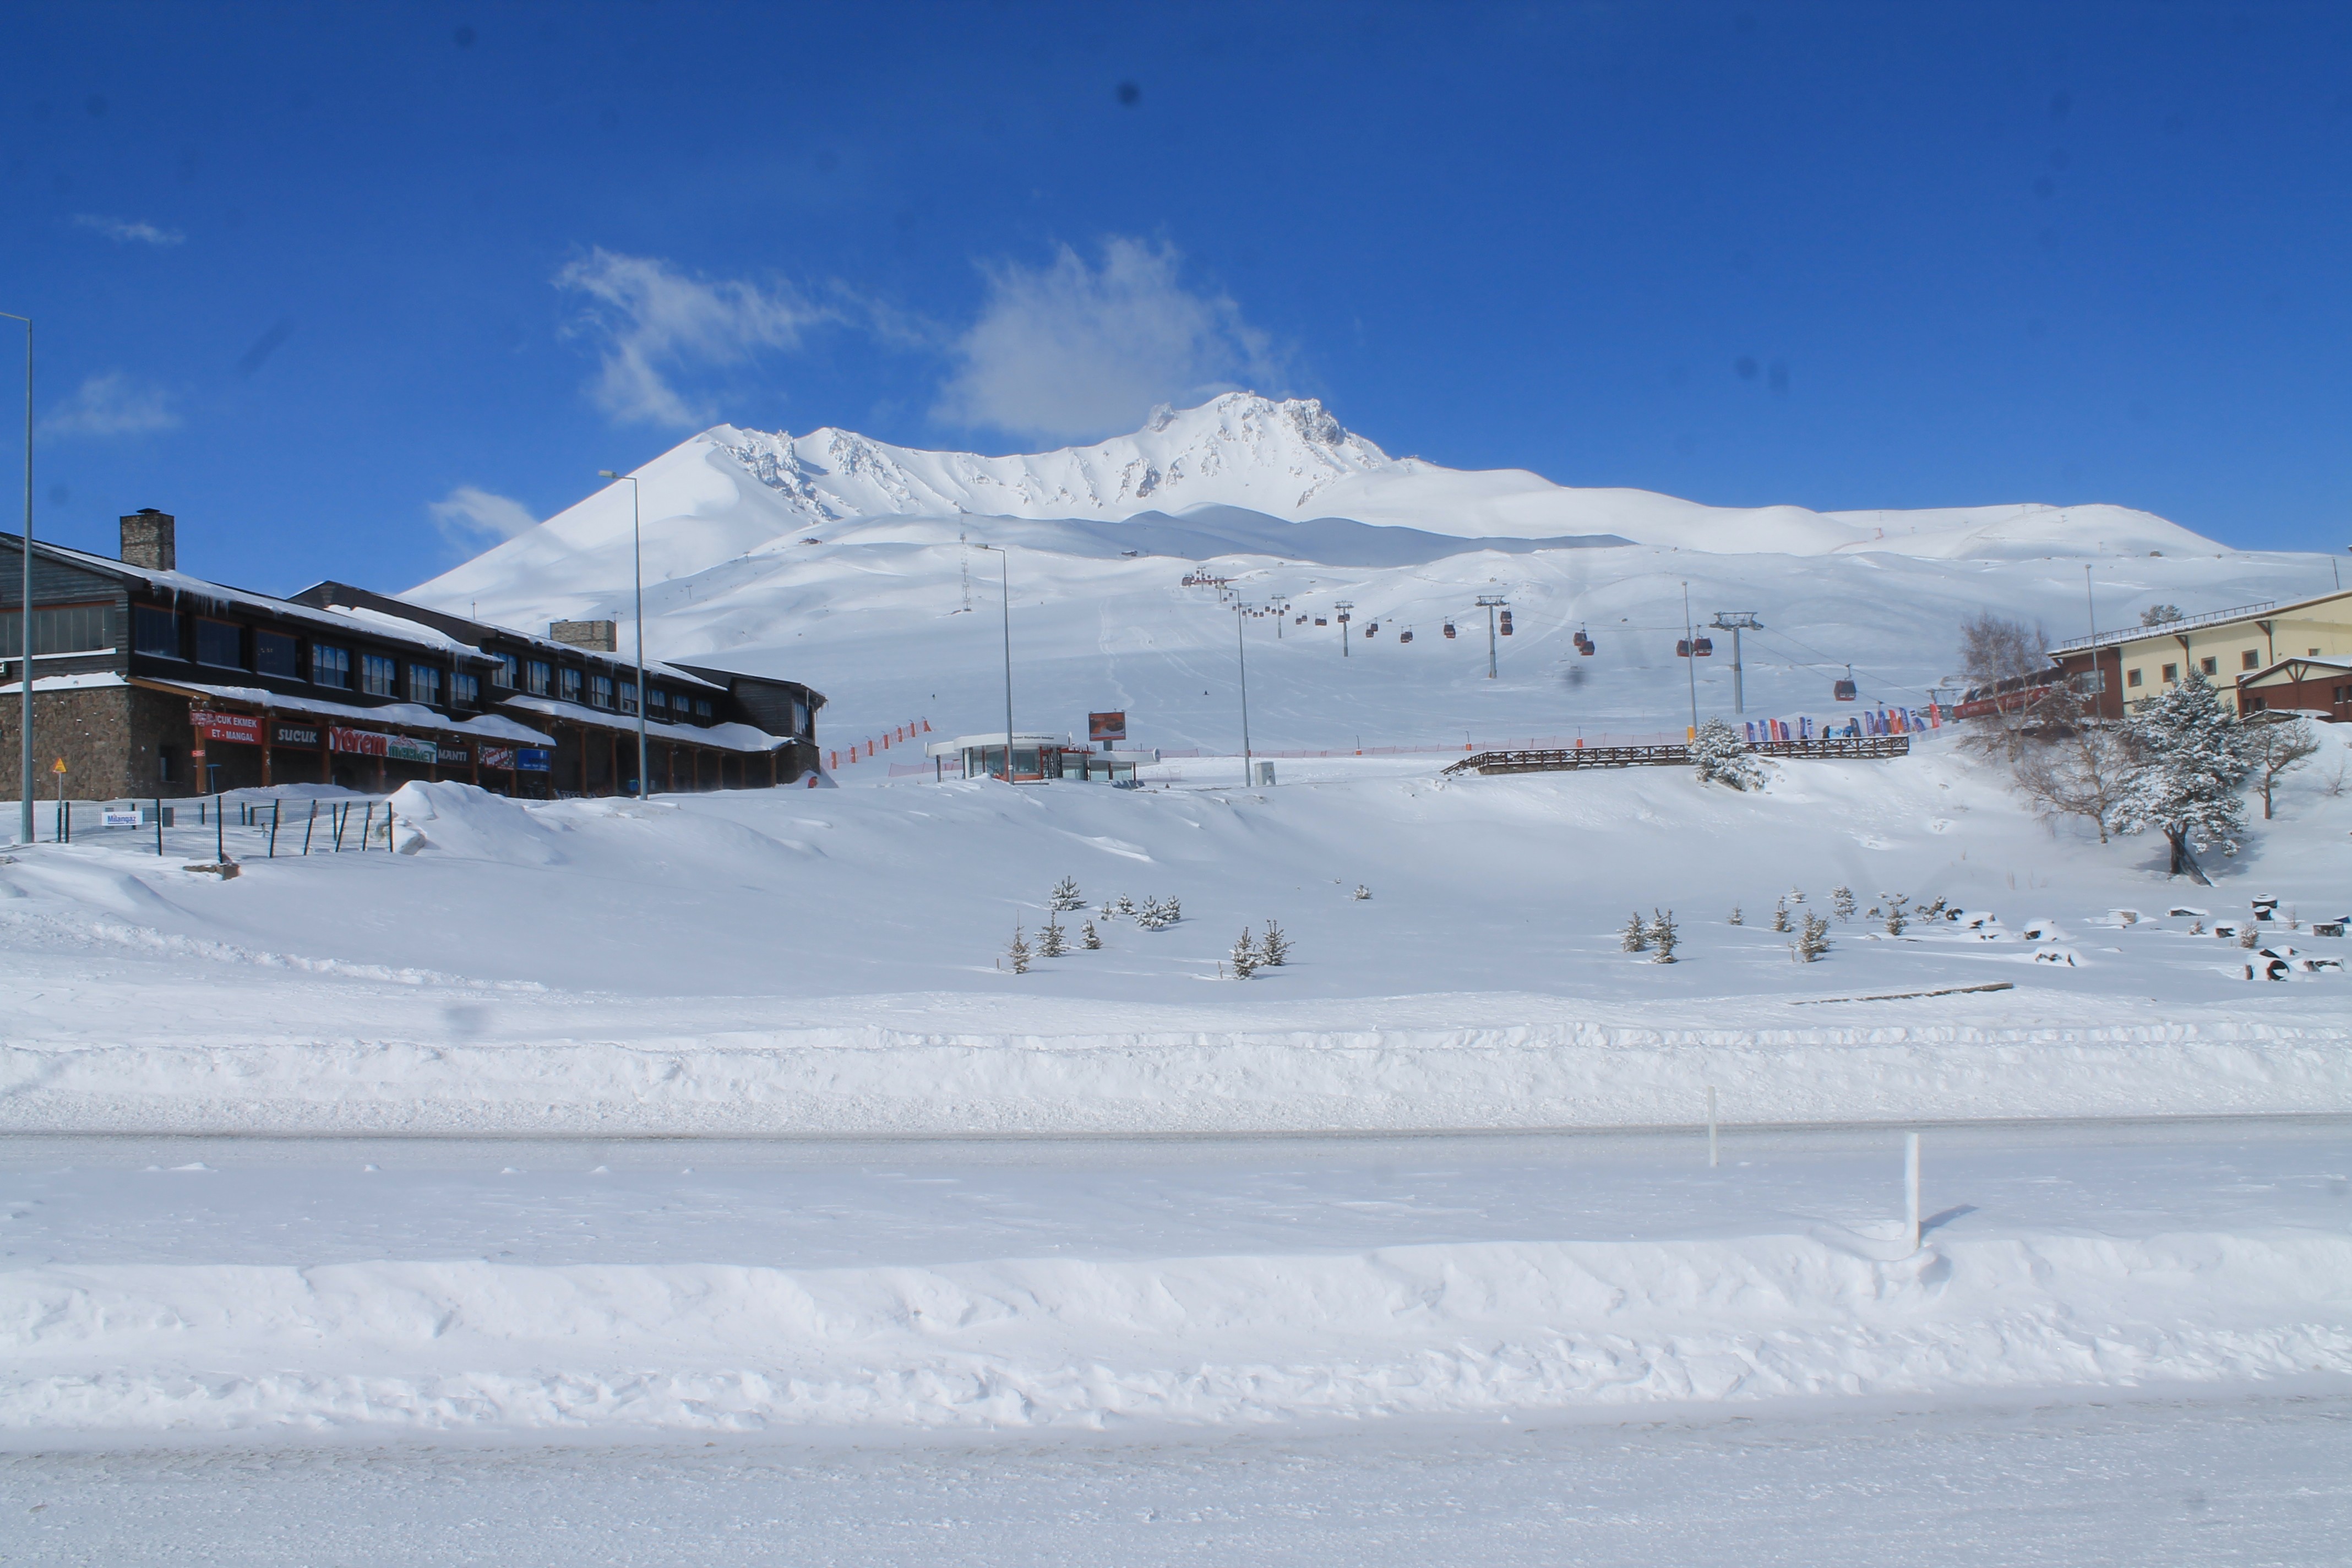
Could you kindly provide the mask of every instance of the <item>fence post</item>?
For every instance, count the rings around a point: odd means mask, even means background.
[[[161,797],[156,797],[154,805],[154,819],[156,837],[156,853],[160,858],[164,855],[163,832],[163,805]]]
[[[216,848],[215,864],[226,864],[225,845],[225,820],[222,797],[216,794],[214,802],[213,818],[216,835]]]
[[[310,803],[309,816],[306,822],[302,855],[306,858],[310,852],[311,838],[316,818],[318,805],[317,799],[313,798]]]
[[[275,851],[275,842],[282,816],[282,800],[273,802],[273,817],[269,829],[268,858],[274,858]]]
[[[1916,1132],[1906,1134],[1906,1186],[1907,1227],[1911,1248],[1916,1254],[1921,1244],[1920,1139]]]

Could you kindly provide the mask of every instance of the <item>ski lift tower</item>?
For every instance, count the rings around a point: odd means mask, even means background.
[[[1489,662],[1488,679],[1497,679],[1496,640],[1495,611],[1507,605],[1507,598],[1502,595],[1481,595],[1476,597],[1475,605],[1487,610],[1489,625]]]
[[[1350,613],[1354,606],[1352,601],[1340,600],[1335,603],[1335,620],[1339,629],[1339,639],[1342,645],[1343,658],[1350,657],[1348,643],[1348,630],[1351,618]]]
[[[1744,680],[1742,671],[1740,632],[1746,629],[1764,629],[1753,611],[1718,611],[1710,624],[1713,628],[1731,631],[1734,647],[1731,668],[1735,679],[1735,711],[1744,716]]]

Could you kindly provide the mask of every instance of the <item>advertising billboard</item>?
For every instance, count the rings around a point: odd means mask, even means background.
[[[1088,717],[1088,738],[1091,744],[1124,741],[1127,737],[1126,712],[1122,711],[1089,712]]]

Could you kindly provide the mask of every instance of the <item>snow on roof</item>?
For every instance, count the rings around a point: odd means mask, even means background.
[[[289,696],[258,688],[171,680],[146,680],[142,683],[226,700],[243,702],[277,710],[399,727],[435,729],[472,734],[481,738],[537,746],[553,745],[552,738],[502,716],[492,714],[457,720],[415,702],[364,707],[305,697]],[[37,691],[47,683],[36,683]]]
[[[931,743],[925,748],[925,754],[930,756],[952,756],[962,750],[992,746],[1001,747],[1006,744],[1006,731],[992,731],[961,736]],[[1014,732],[1013,745],[1066,747],[1072,743],[1067,733]]]
[[[675,724],[646,719],[644,727],[646,735],[668,741],[747,752],[774,751],[790,742],[747,724],[730,722],[705,727]],[[508,699],[504,705],[572,722],[635,733],[639,724],[635,717],[539,697],[520,696]]]
[[[288,600],[239,589],[177,572],[145,568],[68,546],[36,540],[35,553],[47,552],[119,578],[142,582],[157,592],[171,595],[185,595],[267,611],[282,616],[332,626],[346,633],[363,632],[431,647],[466,647],[426,627],[392,616],[363,622],[349,611],[314,609]],[[11,545],[21,544],[21,536],[5,536]]]
[[[118,673],[102,671],[35,678],[33,689],[36,692],[90,689],[129,685],[127,678]],[[22,681],[0,685],[0,693],[22,693]]]
[[[481,651],[477,645],[466,643],[426,624],[361,606],[329,605],[329,613],[350,617],[373,628],[385,629],[452,650],[478,654]]]

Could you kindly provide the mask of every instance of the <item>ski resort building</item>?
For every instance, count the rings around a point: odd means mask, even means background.
[[[2078,689],[2095,693],[2098,714],[2112,719],[2181,683],[2191,670],[2200,671],[2242,713],[2268,710],[2300,710],[2341,721],[2352,720],[2352,592],[2340,592],[2284,605],[2264,602],[2110,632],[2058,645],[2049,656]]]
[[[32,552],[34,742],[44,781],[79,799],[169,798],[282,784],[331,784],[379,792],[415,779],[456,779],[523,796],[626,794],[637,790],[635,662],[617,654],[611,622],[557,623],[543,639],[331,581],[287,599],[250,593],[178,572],[173,517],[150,509],[122,519],[120,559],[36,541]],[[795,784],[816,769],[814,715],[825,699],[802,684],[700,664],[647,665],[648,763],[653,790],[761,787]],[[0,533],[0,695],[21,699],[23,539]],[[16,756],[21,700],[0,701],[0,754]]]
[[[1159,761],[1157,750],[1097,751],[1072,742],[1067,735],[1015,732],[1011,736],[1011,783],[1034,783],[1061,778],[1110,782],[1132,781],[1137,766]],[[925,754],[934,762],[935,776],[944,779],[947,766],[957,765],[961,778],[1003,777],[1006,775],[1007,731],[995,731],[961,736],[928,745]]]

